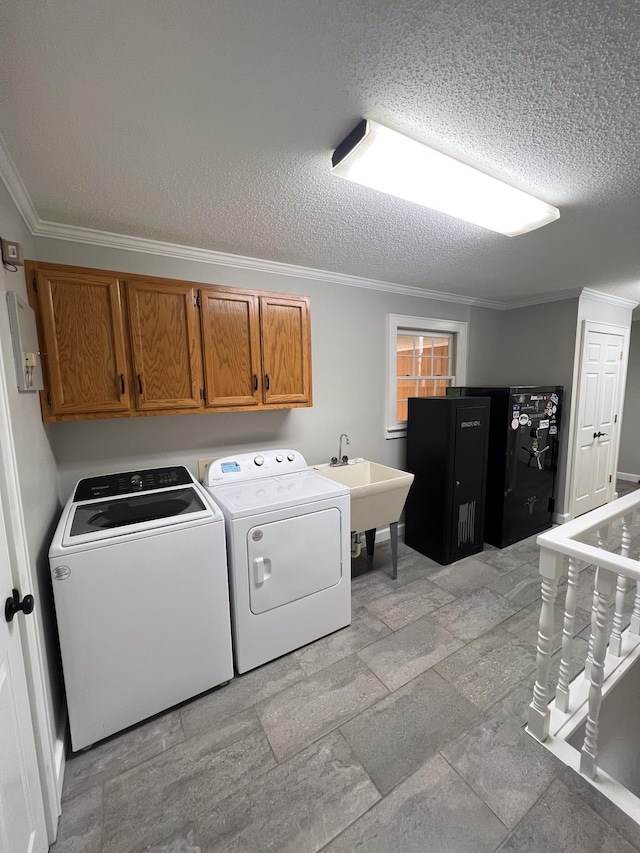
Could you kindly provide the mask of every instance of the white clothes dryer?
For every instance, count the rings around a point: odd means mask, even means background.
[[[73,750],[78,750],[233,678],[230,618],[224,523],[219,509],[185,467],[175,466],[81,479],[63,511],[49,551],[51,573]]]
[[[348,625],[351,621],[350,496],[348,488],[310,471],[302,455],[292,450],[268,450],[256,453],[243,453],[212,461],[205,470],[203,484],[222,510],[225,520],[231,596],[232,624],[236,670],[243,673]]]

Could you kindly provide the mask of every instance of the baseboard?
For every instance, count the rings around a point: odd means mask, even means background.
[[[60,721],[54,747],[55,771],[57,792],[59,803],[61,800],[65,769],[66,765],[67,727],[67,717],[66,702],[63,701],[59,717]]]
[[[627,473],[623,472],[617,472],[616,478],[624,481],[633,482],[637,483],[640,482],[640,474]]]
[[[49,845],[54,844],[57,838],[59,820],[62,809],[62,793],[66,763],[66,750],[67,722],[66,703],[63,698],[60,708],[58,729],[55,739],[51,744],[53,755],[53,779],[49,778],[52,782],[54,790],[49,786],[48,806],[45,810],[45,820]]]
[[[552,513],[552,520],[554,524],[563,524],[571,520],[571,517],[569,513]]]
[[[54,749],[55,761],[56,787],[58,796],[61,800],[64,777],[64,773],[66,764],[66,744],[64,739],[57,738]]]

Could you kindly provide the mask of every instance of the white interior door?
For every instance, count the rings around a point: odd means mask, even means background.
[[[575,456],[573,515],[578,515],[607,503],[615,490],[615,470],[621,400],[625,335],[620,332],[603,330],[602,326],[590,328],[587,324],[584,331],[578,403],[577,441]]]
[[[20,637],[20,621],[26,617],[21,613],[16,614],[9,624],[5,618],[5,600],[12,595],[13,586],[2,504],[0,495],[0,794],[0,850],[15,853],[44,853],[48,848],[42,799]]]

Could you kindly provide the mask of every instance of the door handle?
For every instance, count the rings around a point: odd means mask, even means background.
[[[255,584],[260,585],[264,583],[271,575],[271,561],[269,558],[259,557],[253,560]]]
[[[12,597],[7,598],[5,604],[5,618],[7,622],[11,622],[14,616],[17,612],[22,611],[26,615],[30,614],[34,608],[34,599],[33,595],[26,595],[20,602],[20,592],[16,589],[12,589]]]
[[[608,433],[601,432],[599,431],[600,432],[595,432],[593,433],[593,437],[594,439],[608,435]]]

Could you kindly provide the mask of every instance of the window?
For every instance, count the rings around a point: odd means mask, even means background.
[[[388,352],[387,413],[387,438],[406,436],[407,401],[410,396],[444,396],[448,386],[464,384],[466,380],[466,349],[467,323],[460,322],[394,315],[388,315]]]

